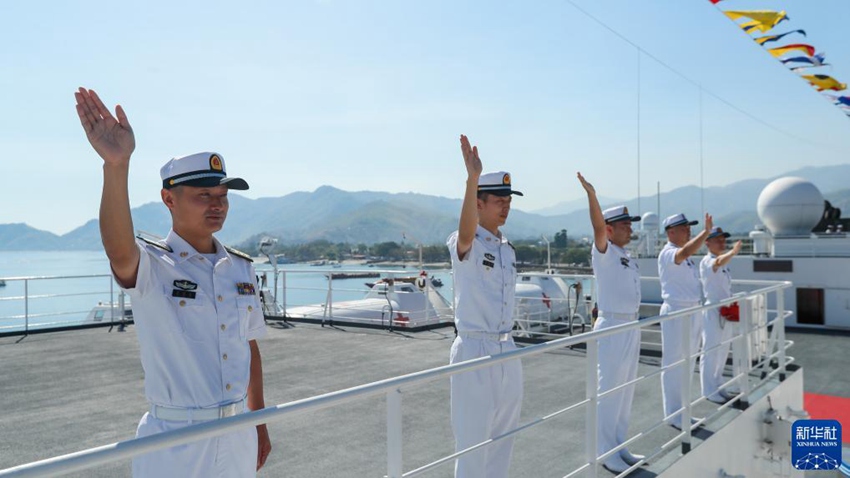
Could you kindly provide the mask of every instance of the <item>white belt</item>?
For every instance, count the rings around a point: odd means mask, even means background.
[[[458,335],[463,338],[472,339],[480,339],[493,341],[498,342],[505,342],[511,339],[511,332],[493,333],[478,331],[458,331]]]
[[[242,413],[245,409],[245,399],[226,405],[212,408],[179,408],[163,406],[152,404],[150,408],[150,412],[153,417],[161,420],[186,422],[197,421],[208,421],[233,416]]]
[[[623,320],[630,321],[637,320],[639,317],[637,312],[633,313],[616,313],[604,311],[599,311],[598,316],[603,318],[615,320]]]

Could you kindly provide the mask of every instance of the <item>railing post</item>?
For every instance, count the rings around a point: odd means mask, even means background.
[[[24,294],[25,316],[25,335],[28,335],[29,322],[28,317],[28,307],[29,303],[28,290],[28,280],[24,278]]]
[[[109,303],[110,309],[110,320],[111,326],[114,326],[115,319],[114,314],[115,309],[114,304],[114,281],[110,278],[109,282],[110,288],[110,299]]]
[[[594,478],[597,476],[597,468],[598,414],[598,375],[597,371],[598,363],[598,340],[594,338],[589,340],[586,344],[586,396],[588,400],[586,412],[586,461],[590,464],[589,475]]]
[[[286,294],[287,286],[286,288],[287,276],[286,271],[281,271],[282,282],[282,286],[281,297],[283,311],[282,311],[284,319],[286,319],[286,312],[287,298]],[[277,285],[275,287],[277,290]],[[277,276],[276,279],[277,281]]]
[[[425,310],[425,320],[424,324],[427,325],[430,317],[429,311],[430,299],[430,277],[426,275],[425,278],[425,306],[424,304]]]
[[[330,323],[332,324],[333,317],[332,312],[332,272],[329,272],[326,276],[328,284],[328,288],[326,297],[325,308],[323,317],[322,326],[324,326],[325,319],[329,319]]]
[[[681,366],[684,371],[680,390],[681,398],[681,403],[684,408],[680,416],[681,429],[686,432],[682,439],[681,447],[683,455],[688,453],[691,449],[691,388],[693,368],[691,344],[692,315],[690,315],[672,320],[682,320],[683,324],[682,330],[683,334],[681,339],[684,346],[684,354],[685,361]]]
[[[403,473],[402,447],[403,443],[402,426],[402,399],[401,390],[396,388],[387,392],[387,478],[401,478]]]
[[[784,295],[786,290],[781,289],[776,292],[777,296],[776,300],[777,316],[776,320],[774,322],[774,328],[778,327],[777,334],[778,359],[779,377],[780,381],[784,381],[786,377],[785,334],[784,328],[785,324]]]
[[[753,335],[751,318],[752,314],[753,304],[751,298],[742,300],[744,307],[740,307],[739,323],[742,329],[742,353],[740,361],[743,372],[740,384],[741,396],[738,407],[742,409],[748,408],[749,404],[749,394],[750,390],[749,375],[752,369],[752,358],[751,356],[753,344]]]
[[[120,332],[124,332],[126,323],[126,314],[125,295],[124,291],[120,290],[118,295],[119,309],[120,315],[121,313],[121,318],[118,330]]]

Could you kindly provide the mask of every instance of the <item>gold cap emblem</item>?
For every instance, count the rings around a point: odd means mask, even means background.
[[[219,156],[214,154],[210,158],[210,169],[217,171],[222,171],[223,169],[221,160]]]

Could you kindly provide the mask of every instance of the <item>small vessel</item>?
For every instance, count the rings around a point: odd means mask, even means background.
[[[391,278],[385,278],[374,283],[363,299],[344,301],[333,301],[330,295],[326,303],[286,308],[283,317],[267,316],[267,319],[279,319],[327,324],[347,324],[367,327],[392,329],[396,327],[415,330],[446,326],[454,322],[450,302],[432,288],[421,288],[412,283]]]
[[[133,321],[133,316],[132,309],[129,303],[98,302],[98,304],[91,309],[85,319],[84,324],[105,323],[124,321]]]

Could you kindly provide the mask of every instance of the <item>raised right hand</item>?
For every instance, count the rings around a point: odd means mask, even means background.
[[[468,139],[465,135],[461,135],[460,139],[463,156],[469,178],[477,180],[480,176],[482,171],[482,164],[478,154],[477,146],[470,146],[470,143]]]
[[[133,130],[123,109],[120,105],[116,106],[115,117],[107,109],[94,90],[88,90],[81,87],[75,94],[77,112],[88,139],[95,150],[103,159],[105,163],[113,165],[127,164],[135,147],[135,140]]]
[[[580,181],[582,186],[588,194],[595,194],[595,189],[591,183],[587,182],[580,172],[577,172],[577,176]]]
[[[741,240],[737,240],[732,249],[733,250],[735,255],[737,255],[740,251],[742,247],[742,242]]]

